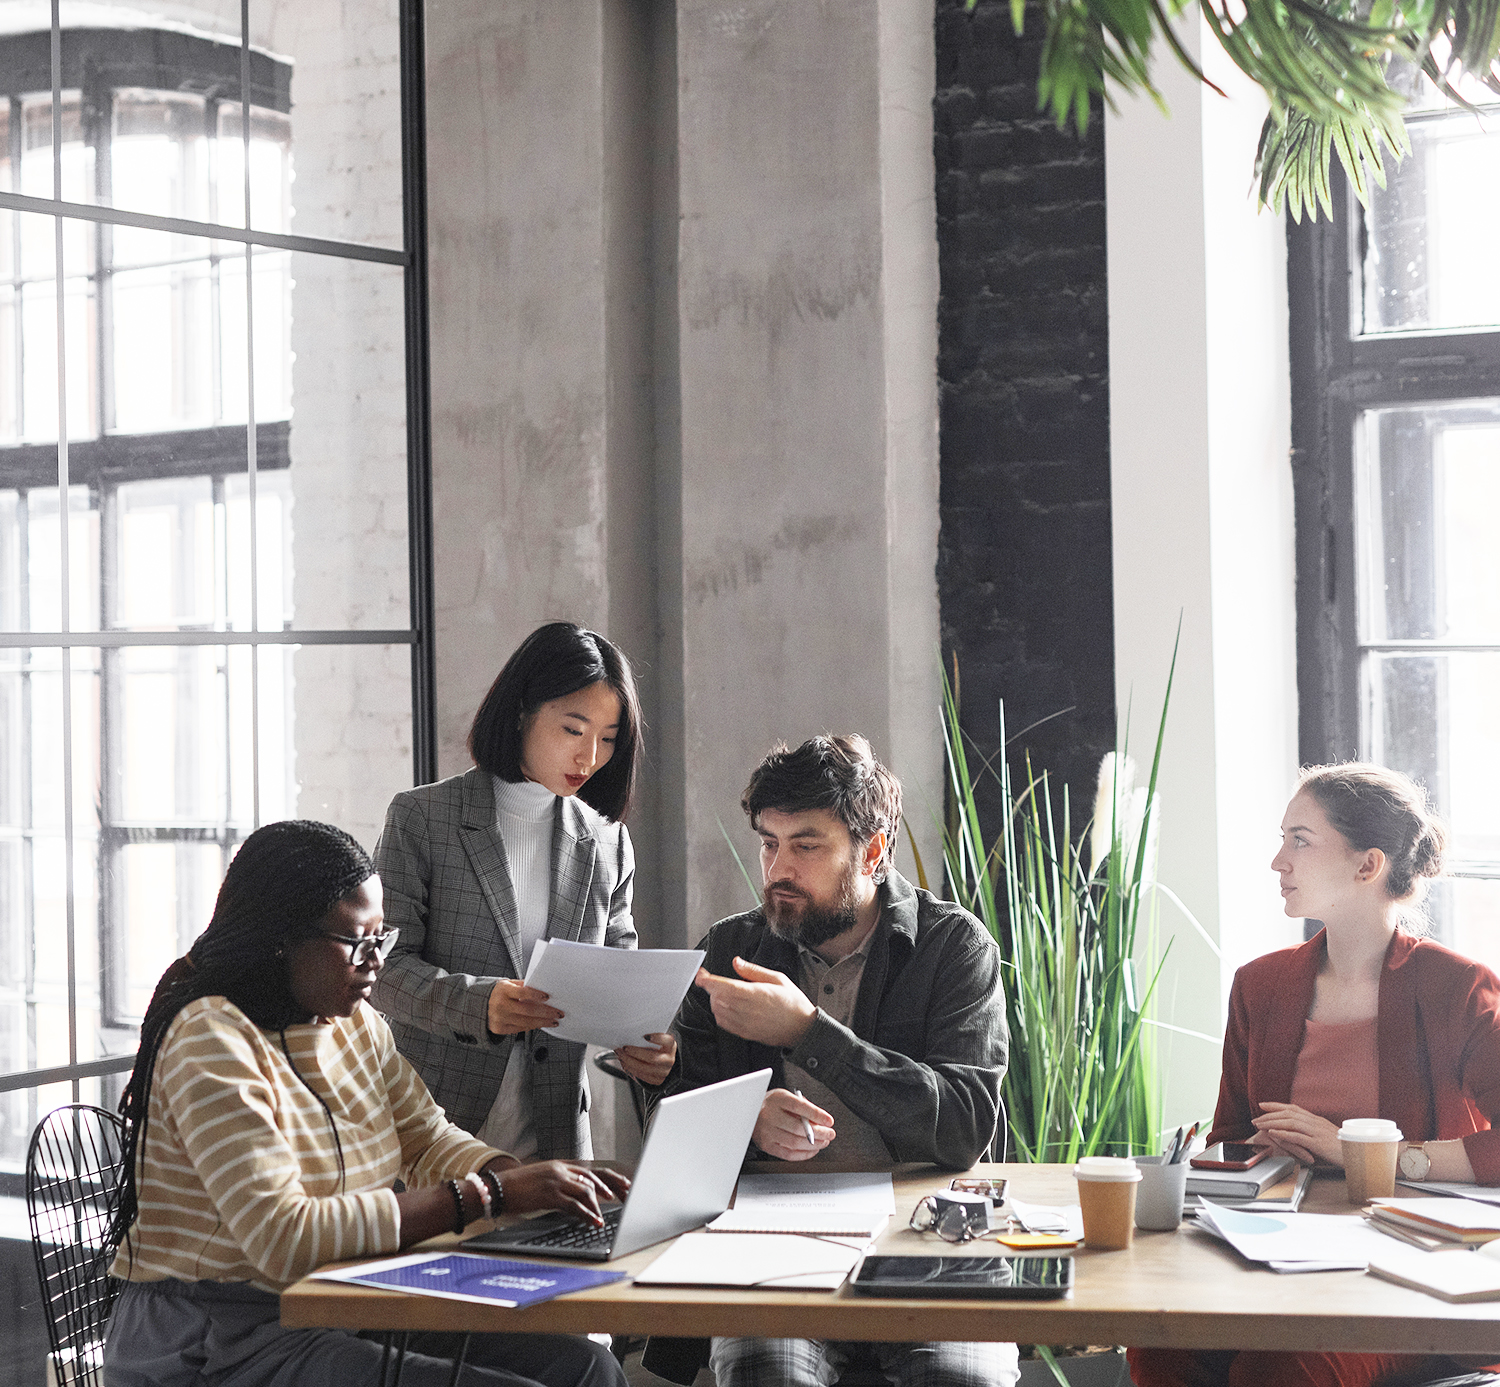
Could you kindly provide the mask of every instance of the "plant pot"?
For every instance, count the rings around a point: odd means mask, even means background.
[[[1128,1368],[1124,1354],[1113,1349],[1076,1354],[1058,1355],[1056,1359],[1059,1369],[1073,1387],[1130,1387]],[[1021,1361],[1018,1387],[1056,1387],[1056,1379],[1047,1363],[1039,1358]]]

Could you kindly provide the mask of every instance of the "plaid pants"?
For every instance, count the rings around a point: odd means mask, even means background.
[[[851,1363],[875,1365],[897,1387],[1012,1387],[1018,1376],[1017,1351],[1014,1343],[870,1343],[790,1339],[717,1338],[712,1340],[711,1363],[718,1387],[832,1387]]]

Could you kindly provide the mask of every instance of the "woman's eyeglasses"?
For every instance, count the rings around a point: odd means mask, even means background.
[[[383,964],[400,933],[399,928],[392,928],[376,935],[356,936],[341,936],[321,933],[320,937],[348,947],[351,965],[356,967],[378,961]]]

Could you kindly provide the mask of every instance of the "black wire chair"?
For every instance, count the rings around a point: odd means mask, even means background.
[[[56,1380],[71,1387],[102,1387],[102,1343],[118,1284],[107,1272],[108,1258],[102,1255],[102,1243],[117,1196],[124,1123],[111,1113],[89,1105],[75,1104],[55,1109],[35,1128],[28,1151],[25,1186],[33,1251],[42,1294]]]

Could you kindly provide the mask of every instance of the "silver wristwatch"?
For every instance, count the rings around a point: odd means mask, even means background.
[[[1427,1180],[1431,1165],[1431,1158],[1426,1152],[1425,1143],[1418,1145],[1409,1145],[1403,1148],[1399,1157],[1399,1168],[1402,1179],[1420,1182]]]

